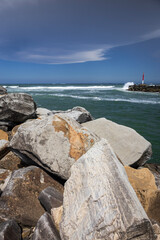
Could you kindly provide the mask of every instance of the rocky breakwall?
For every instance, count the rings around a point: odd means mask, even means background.
[[[153,85],[139,84],[138,85],[134,84],[134,85],[129,86],[128,91],[135,91],[150,92],[160,92],[160,85]]]
[[[158,225],[154,225],[154,232],[151,223],[148,217],[152,218],[159,206],[159,191],[155,188],[154,194],[150,202],[150,206],[155,206],[154,211],[141,205],[136,195],[139,195],[137,189],[134,191],[130,184],[122,164],[128,161],[128,165],[139,166],[147,160],[151,154],[150,144],[134,132],[113,124],[113,128],[116,129],[115,133],[109,132],[117,140],[114,145],[107,133],[107,124],[103,121],[93,127],[93,129],[88,129],[77,122],[92,120],[88,123],[96,123],[88,116],[88,112],[79,108],[56,114],[42,109],[37,119],[26,122],[14,127],[11,132],[6,133],[0,130],[0,225],[0,239],[6,239],[15,240],[19,239],[28,240],[89,240],[94,239],[105,240],[156,240],[155,232],[159,234]],[[122,143],[132,143],[132,139],[142,145],[144,149],[139,149],[136,145],[127,152]],[[99,128],[106,134],[104,139],[100,139],[104,137],[94,131]],[[120,154],[115,146],[120,144]],[[6,118],[2,120],[7,123],[10,119]],[[13,123],[21,123],[16,118]],[[154,220],[159,222],[159,218],[154,218]],[[148,216],[143,209],[147,210]],[[83,114],[83,118],[78,114]],[[112,129],[111,124],[108,128]],[[7,95],[7,92],[1,96]],[[121,141],[124,137],[125,141]],[[16,104],[13,100],[13,105]]]

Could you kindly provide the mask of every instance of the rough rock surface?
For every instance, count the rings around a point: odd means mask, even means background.
[[[107,139],[107,140],[113,149],[118,158],[123,164],[124,165],[130,165],[135,167],[143,164],[151,158],[152,152],[151,144],[134,130],[128,127],[121,125],[118,124],[104,118],[101,118],[96,120],[82,124],[82,125],[86,127],[91,131],[99,136],[99,137]]]
[[[153,220],[154,220],[160,224],[160,191],[156,189],[158,188],[156,187],[154,175],[150,172],[150,170],[146,168],[138,169],[138,170],[130,168],[131,167],[125,167],[129,180],[137,195],[149,218]]]
[[[36,111],[37,118],[38,116],[39,118],[47,116],[47,115],[53,113],[51,111],[45,108],[37,108]]]
[[[8,145],[9,147],[9,142],[6,140],[0,140],[0,159],[4,157],[9,151]]]
[[[103,239],[112,240],[126,240],[131,239],[142,240],[150,240],[155,239],[150,221],[149,220],[134,191],[129,182],[127,176],[123,167],[113,152],[106,140],[104,139],[97,143],[71,167],[71,175],[65,186],[63,204],[63,212],[62,221],[60,225],[60,233],[62,240],[97,240],[105,240]]]
[[[59,227],[62,217],[63,211],[63,206],[61,206],[57,208],[52,208],[51,210],[51,214],[55,225],[58,231],[60,230]]]
[[[154,175],[156,184],[158,189],[160,190],[160,164],[158,164],[154,163],[156,164],[152,163],[154,164],[148,163],[150,164],[145,164],[144,167],[149,169],[152,173]]]
[[[79,123],[84,123],[90,121],[94,119],[92,116],[85,108],[77,106],[78,107],[75,107],[66,111],[60,111],[62,110],[56,111],[57,110],[52,111],[52,114],[62,113],[66,115],[68,117],[72,118],[78,122]]]
[[[17,223],[13,220],[9,220],[5,222],[0,224],[0,240],[21,240],[21,229]]]
[[[20,125],[21,124],[17,125],[12,128],[11,135],[13,137],[17,131],[20,126]]]
[[[21,123],[30,118],[34,118],[35,117],[36,105],[31,96],[27,94],[23,93],[11,93],[4,95],[0,95],[0,121],[10,122],[15,124],[17,123]]]
[[[0,131],[0,140],[7,140],[8,142],[8,135],[5,131],[1,130]]]
[[[39,199],[42,205],[46,210],[47,211],[50,213],[52,208],[56,208],[62,205],[63,203],[63,194],[55,189],[56,188],[50,187],[48,187],[42,191],[39,196]]]
[[[147,212],[148,208],[150,204],[150,198],[152,195],[157,189],[157,187],[155,183],[155,179],[153,175],[150,171],[150,170],[146,168],[140,169],[134,169],[130,167],[126,166],[125,169],[129,180],[139,199],[142,205],[146,212]]]
[[[25,226],[34,226],[40,217],[44,212],[44,210],[39,201],[38,198],[39,195],[42,190],[49,186],[53,186],[59,191],[63,192],[63,186],[58,183],[42,170],[40,168],[33,166],[28,167],[20,169],[14,171],[10,179],[1,196],[0,201],[0,221],[4,221],[7,218],[13,218],[20,223]]]
[[[11,171],[16,170],[18,169],[26,166],[26,164],[22,162],[22,160],[12,152],[11,151],[3,157],[0,161],[0,168],[11,170]]]
[[[27,156],[28,157],[41,166],[55,174],[67,180],[70,175],[70,169],[74,162],[92,147],[93,145],[99,138],[90,132],[79,124],[74,120],[67,117],[62,114],[56,114],[58,115],[51,116],[44,119],[37,119],[30,122],[25,123],[19,127],[17,133],[13,137],[10,143],[11,148],[19,153],[24,157]]]
[[[7,92],[6,88],[5,88],[1,86],[0,87],[0,95],[7,94]]]
[[[32,240],[60,240],[60,237],[58,232],[56,228],[53,223],[53,221],[50,215],[50,214],[47,213],[47,212],[43,214],[40,218],[36,226],[35,230],[31,239]]]

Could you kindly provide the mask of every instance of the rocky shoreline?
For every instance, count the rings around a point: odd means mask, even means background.
[[[134,130],[125,126],[120,125],[104,118],[94,119],[86,109],[78,107],[64,111],[52,111],[42,108],[38,108],[30,95],[21,93],[7,93],[6,89],[0,86],[0,214],[0,239],[21,240],[91,240],[95,239],[104,240],[149,240],[160,239],[160,166],[146,163],[152,156],[152,145]]]
[[[140,84],[135,85],[137,84],[135,84],[130,86],[129,85],[128,91],[135,91],[150,92],[159,92],[160,94],[160,85],[154,85]]]

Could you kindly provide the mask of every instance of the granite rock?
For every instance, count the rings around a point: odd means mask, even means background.
[[[99,138],[94,134],[93,134],[74,120],[69,118],[62,114],[55,114],[57,115],[47,117],[44,119],[38,119],[22,124],[18,129],[18,130],[11,140],[10,142],[10,146],[17,154],[21,154],[21,158],[22,156],[25,161],[26,156],[31,159],[40,166],[64,179],[68,179],[70,175],[70,169],[71,167],[77,159],[90,149]]]
[[[124,166],[129,165],[135,167],[142,165],[149,160],[152,154],[152,151],[151,144],[134,130],[130,128],[116,123],[111,121],[104,118],[100,118],[93,121],[82,124],[84,126],[94,133],[98,135],[99,137],[107,139],[107,140],[113,149],[118,158],[122,163]]]
[[[65,184],[63,203],[63,213],[62,220],[60,224],[60,233],[62,240],[90,240],[94,239],[101,240],[107,239],[108,240],[126,240],[130,239],[143,240],[151,240],[155,238],[151,224],[145,212],[128,180],[127,176],[123,167],[105,139],[103,139],[97,143],[71,167],[71,176]]]

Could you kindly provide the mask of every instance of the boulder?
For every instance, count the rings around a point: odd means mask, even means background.
[[[50,213],[52,208],[55,208],[61,206],[63,203],[63,194],[55,189],[54,187],[48,187],[42,191],[39,196],[39,200],[44,208],[46,209],[46,211]]]
[[[34,118],[35,117],[36,105],[31,96],[27,94],[23,93],[11,93],[4,95],[0,95],[0,121],[11,122],[12,124],[16,124],[21,123],[30,118]]]
[[[138,197],[146,213],[150,204],[150,199],[153,194],[157,189],[157,187],[155,183],[155,179],[153,175],[150,171],[150,170],[146,168],[140,169],[134,169],[130,167],[126,166],[125,168],[129,181],[130,182]]]
[[[5,88],[1,86],[0,87],[0,95],[8,94],[7,93],[7,92],[6,88]]]
[[[68,179],[70,175],[70,168],[78,158],[88,151],[99,138],[94,134],[90,133],[87,129],[83,127],[73,119],[69,118],[62,114],[58,114],[56,115],[47,117],[44,119],[37,119],[30,122],[25,123],[20,126],[10,142],[10,146],[16,153],[21,155],[25,161],[29,160],[25,158],[26,156],[31,159],[39,165],[49,171],[59,176],[64,179]]]
[[[62,217],[63,211],[63,206],[61,206],[57,208],[52,208],[51,211],[51,215],[55,225],[58,231],[60,230],[59,227]]]
[[[6,140],[0,140],[0,159],[4,157],[9,151],[9,142]]]
[[[8,142],[8,135],[5,131],[1,130],[0,131],[0,140],[7,140]]]
[[[27,165],[23,162],[22,161],[19,157],[12,152],[11,151],[3,157],[0,161],[0,168],[11,170],[11,171],[16,170],[18,169],[26,166]]]
[[[39,201],[38,198],[39,195],[42,190],[49,186],[55,187],[58,191],[63,192],[63,186],[50,177],[46,172],[39,168],[34,166],[29,167],[20,169],[14,171],[10,179],[1,196],[0,201],[0,220],[1,222],[7,219],[13,218],[24,226],[35,226],[37,222],[40,217],[44,212],[44,210]]]
[[[125,167],[126,173],[127,171],[128,178],[140,201],[146,212],[149,218],[159,223],[160,225],[160,190],[157,190],[157,187],[155,183],[155,179],[153,174],[151,173],[149,169],[145,168],[136,170],[129,167]]]
[[[31,239],[32,240],[60,240],[60,237],[58,232],[53,223],[51,216],[47,212],[43,214],[40,218],[36,226],[35,230]]]
[[[109,145],[105,139],[98,142],[71,167],[71,176],[65,184],[63,203],[63,211],[62,220],[60,224],[60,233],[62,240],[90,240],[94,239],[105,240],[103,239],[112,240],[126,240],[130,239],[143,240],[150,240],[155,239],[151,223],[148,218],[133,189],[130,184],[124,169]]]
[[[0,240],[21,240],[21,229],[17,223],[13,220],[9,220],[0,224]]]
[[[110,144],[118,158],[122,163],[124,165],[129,165],[135,167],[137,167],[144,164],[145,162],[149,160],[152,154],[152,151],[151,144],[134,130],[128,127],[121,125],[118,124],[104,118],[101,118],[96,120],[82,124],[83,126],[87,128],[91,131],[99,136],[99,137],[107,139],[107,140]]]
[[[85,108],[77,106],[78,107],[75,107],[66,111],[64,111],[58,110],[60,111],[54,110],[53,109],[52,114],[62,113],[66,115],[67,117],[72,118],[78,122],[79,123],[84,123],[90,121],[94,119],[92,116]]]

